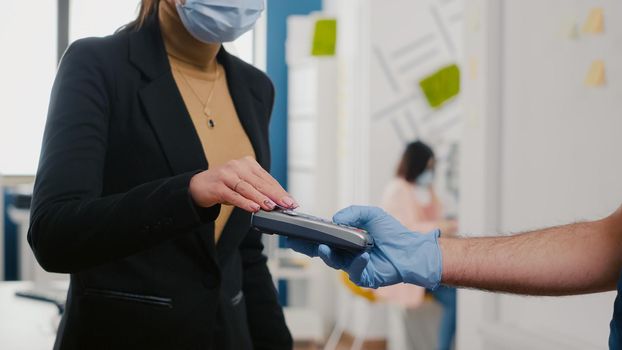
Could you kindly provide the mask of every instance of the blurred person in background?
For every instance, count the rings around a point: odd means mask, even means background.
[[[429,232],[439,227],[444,236],[451,236],[456,234],[456,221],[444,219],[442,206],[434,188],[435,170],[436,161],[433,150],[426,144],[420,141],[416,141],[407,145],[403,153],[397,169],[395,177],[386,187],[382,199],[382,207],[412,232]],[[378,296],[389,301],[402,305],[408,310],[412,310],[422,303],[426,292],[430,293],[443,307],[443,315],[440,323],[437,346],[439,350],[446,350],[451,348],[454,340],[456,327],[456,292],[454,288],[442,286],[433,291],[413,285],[399,284],[392,286],[381,288],[377,291]],[[408,325],[411,313],[407,311],[405,319],[407,329],[414,327]],[[411,339],[411,342],[416,343],[417,339]]]
[[[273,85],[264,73],[226,52],[221,43],[232,41],[252,28],[264,8],[264,0],[142,0],[138,18],[110,37],[79,39],[68,48],[61,62],[53,87],[33,199],[29,242],[41,266],[48,271],[72,274],[65,312],[59,328],[55,349],[292,349],[292,342],[264,255],[260,234],[250,230],[250,212],[275,209],[276,204],[293,209],[298,205],[266,171],[270,166],[268,127],[274,99]]]

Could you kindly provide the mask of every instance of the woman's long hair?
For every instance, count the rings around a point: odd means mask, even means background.
[[[397,176],[404,179],[413,184],[417,178],[426,170],[429,160],[433,158],[434,154],[431,148],[421,141],[416,141],[407,145],[406,149],[404,151],[400,162],[396,172]]]
[[[133,21],[128,24],[121,29],[128,30],[137,30],[141,28],[149,17],[157,10],[160,0],[142,0],[140,4],[140,9],[137,18]]]

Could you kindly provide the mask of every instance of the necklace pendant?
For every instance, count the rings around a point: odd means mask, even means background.
[[[215,122],[210,110],[206,107],[203,111],[205,116],[207,119],[207,124],[209,129],[214,129],[215,125]]]

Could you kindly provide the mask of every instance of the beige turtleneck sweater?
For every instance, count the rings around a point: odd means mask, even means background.
[[[248,137],[240,122],[228,89],[225,70],[216,60],[216,56],[220,48],[220,44],[206,44],[199,41],[189,34],[183,25],[174,6],[165,1],[160,1],[159,10],[159,19],[163,38],[174,78],[194,125],[210,167],[222,165],[231,160],[238,159],[248,156],[255,157],[255,153]],[[215,241],[217,242],[234,208],[228,205],[222,205],[220,214],[215,223]]]

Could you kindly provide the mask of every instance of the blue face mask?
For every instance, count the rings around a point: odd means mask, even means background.
[[[428,187],[432,185],[434,181],[434,171],[427,169],[416,179],[416,183],[420,186],[424,187]]]
[[[196,39],[205,43],[220,43],[233,41],[254,27],[254,25],[264,9],[264,0],[186,0],[184,4],[177,4],[177,10],[184,26]]]

